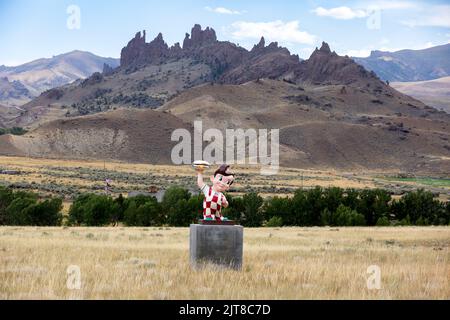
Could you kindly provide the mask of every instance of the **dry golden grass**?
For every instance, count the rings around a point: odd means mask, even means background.
[[[126,177],[153,175],[152,185],[162,188],[168,187],[168,181],[195,189],[195,174],[190,165],[177,166],[173,165],[156,165],[118,162],[42,159],[0,156],[0,168],[14,169],[22,171],[22,175],[0,175],[0,184],[19,183],[23,182],[28,183],[34,182],[36,187],[33,191],[39,192],[39,185],[45,184],[49,185],[70,186],[81,192],[92,192],[94,186],[104,185],[104,178],[110,173],[123,173],[121,181],[113,181],[113,187],[123,190],[148,190],[149,186],[142,182],[130,183]],[[264,197],[278,195],[278,196],[291,195],[293,190],[301,187],[310,188],[317,186],[328,187],[332,186],[359,189],[380,187],[388,189],[399,188],[410,190],[417,188],[423,188],[438,192],[441,201],[450,200],[450,186],[447,181],[442,180],[442,185],[432,186],[424,184],[419,179],[415,181],[388,178],[389,175],[396,175],[394,171],[375,172],[364,171],[356,172],[341,172],[334,170],[315,170],[288,168],[281,167],[276,176],[261,176],[259,166],[239,165],[234,165],[233,169],[237,174],[236,181],[231,192],[237,195],[247,191],[249,186]],[[92,170],[102,174],[92,175],[87,178],[76,175],[80,172],[80,168]],[[283,191],[275,192],[264,189],[272,186],[279,190],[287,188],[287,192]],[[211,174],[214,169],[209,169],[206,173]],[[102,173],[105,168],[105,174]]]
[[[450,299],[450,272],[449,257],[450,227],[316,228],[261,228],[244,230],[244,263],[242,271],[218,270],[213,267],[199,271],[192,271],[189,265],[188,228],[134,228],[0,227],[0,299],[320,299]],[[80,290],[70,290],[66,287],[68,265],[80,266],[82,286]],[[371,265],[378,265],[381,269],[381,290],[368,290],[367,285],[367,268]]]

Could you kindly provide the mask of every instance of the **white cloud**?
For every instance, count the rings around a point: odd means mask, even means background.
[[[395,1],[382,0],[378,1],[374,1],[370,2],[368,6],[371,7],[376,7],[382,10],[401,9],[409,9],[416,8],[417,4],[413,2],[407,1]]]
[[[232,27],[231,35],[237,39],[245,39],[247,38],[258,39],[263,36],[270,41],[281,41],[294,43],[311,44],[315,43],[315,36],[299,29],[299,21],[296,20],[288,22],[284,22],[280,20],[268,22],[251,22],[239,21],[232,23],[231,27]]]
[[[441,27],[450,28],[450,5],[437,5],[428,8],[422,12],[416,17],[418,18],[402,21],[403,24],[412,27],[422,26],[437,27]]]
[[[348,20],[356,18],[363,18],[367,16],[367,12],[365,10],[348,8],[350,7],[340,6],[342,7],[337,7],[328,9],[322,8],[324,7],[319,7],[313,10],[312,10],[316,15],[320,16],[331,17],[337,19],[344,20]]]
[[[235,15],[239,15],[245,12],[246,11],[242,11],[232,10],[227,8],[221,7],[212,8],[208,6],[204,8],[206,9],[205,10],[212,12],[218,13],[221,14]]]
[[[327,9],[322,7],[318,7],[311,11],[318,16],[329,17],[342,20],[348,20],[358,18],[363,18],[367,17],[372,14],[374,10],[381,10],[404,9],[409,9],[417,7],[416,3],[407,1],[396,1],[378,0],[380,1],[362,2],[354,8],[352,8],[345,6],[336,7]]]
[[[347,55],[350,57],[367,57],[370,55],[371,51],[370,49],[357,49],[355,50],[349,50],[343,55]]]

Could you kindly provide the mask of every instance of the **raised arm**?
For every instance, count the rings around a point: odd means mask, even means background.
[[[223,194],[222,205],[225,209],[226,208],[230,205],[229,204],[225,196]]]
[[[203,172],[199,171],[197,171],[198,175],[197,180],[198,187],[201,189],[204,185],[205,184],[203,180]]]

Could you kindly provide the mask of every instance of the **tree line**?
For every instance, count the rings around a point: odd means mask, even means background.
[[[378,226],[401,225],[450,225],[450,202],[443,202],[433,198],[433,193],[421,189],[407,193],[398,199],[393,199],[388,191],[383,189],[366,189],[362,190],[333,187],[326,188],[316,187],[312,189],[297,189],[291,197],[273,197],[264,199],[256,193],[252,192],[239,196],[226,195],[230,206],[223,211],[223,215],[247,227],[268,226],[272,227],[289,226]],[[15,191],[6,187],[0,187],[0,225],[18,225],[51,226],[65,225],[78,226],[99,226],[123,224],[127,226],[188,226],[202,217],[203,194],[192,194],[182,187],[172,187],[167,189],[161,201],[152,196],[139,195],[135,197],[125,198],[121,195],[115,198],[106,195],[92,194],[81,194],[73,202],[66,217],[62,213],[62,201],[59,197],[40,200],[36,194],[31,192]]]
[[[24,129],[21,127],[5,128],[1,128],[0,126],[0,135],[8,134],[17,135],[23,135],[28,132],[28,131]]]

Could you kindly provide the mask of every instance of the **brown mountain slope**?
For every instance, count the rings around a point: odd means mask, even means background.
[[[204,82],[203,76],[210,73],[210,69],[207,65],[188,59],[175,60],[162,65],[146,65],[130,73],[126,69],[112,74],[103,74],[97,73],[85,80],[79,81],[59,88],[55,88],[45,92],[22,107],[25,111],[21,116],[16,118],[12,125],[34,128],[47,121],[52,120],[107,111],[122,107],[141,108],[155,108],[162,105],[166,100],[187,88]]]
[[[161,112],[150,110],[118,110],[100,114],[74,118],[66,120],[55,120],[23,136],[14,136],[8,135],[0,136],[0,153],[6,155],[27,155],[35,157],[84,159],[115,159],[134,162],[169,163],[171,150],[174,144],[170,140],[173,128],[184,128],[191,130],[190,126],[174,116]]]
[[[46,92],[26,106],[26,111],[16,120],[15,125],[33,124],[36,129],[23,137],[0,137],[0,154],[28,154],[53,157],[111,159],[157,163],[170,163],[171,142],[170,135],[174,129],[191,126],[194,120],[203,120],[203,129],[252,128],[280,129],[281,165],[298,167],[396,169],[449,174],[450,170],[450,115],[439,111],[397,91],[347,57],[340,57],[325,43],[313,52],[309,60],[302,61],[275,43],[266,46],[263,39],[250,52],[231,43],[217,40],[214,30],[196,25],[185,39],[182,48],[177,44],[169,48],[160,34],[150,43],[145,43],[145,35],[137,34],[122,51],[120,68],[96,74],[85,80]],[[67,112],[67,118],[38,125],[44,119],[57,118],[61,112]],[[99,112],[115,108],[120,110],[82,117],[72,115]],[[158,111],[137,111],[131,108],[158,108]]]
[[[170,153],[174,144],[170,140],[171,132],[178,127],[192,130],[191,125],[193,120],[203,120],[203,128],[280,128],[281,164],[286,166],[347,169],[396,169],[417,172],[448,173],[450,169],[450,124],[449,115],[438,113],[415,100],[399,94],[393,96],[371,95],[348,86],[344,93],[341,86],[331,86],[296,85],[281,81],[264,79],[239,85],[204,85],[189,89],[156,111],[152,110],[133,110],[125,109],[94,115],[50,122],[22,137],[0,136],[0,153],[63,158],[84,158],[107,159],[156,163],[171,163]]]
[[[427,107],[420,102],[397,92],[391,96],[383,93],[371,94],[347,85],[344,93],[341,86],[332,85],[319,87],[307,84],[297,85],[265,79],[240,85],[205,85],[190,89],[160,108],[188,122],[202,119],[204,129],[215,128],[223,130],[227,128],[280,128],[281,160],[282,165],[298,167],[321,167],[346,169],[359,168],[368,168],[372,169],[391,168],[445,173],[450,171],[450,116]]]

